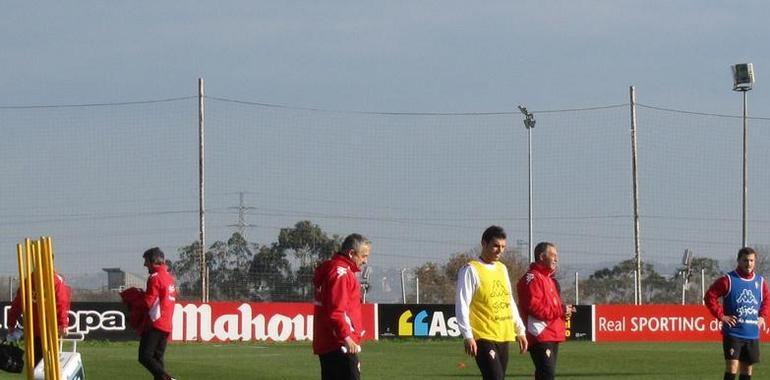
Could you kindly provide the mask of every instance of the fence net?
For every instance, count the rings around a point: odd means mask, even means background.
[[[369,295],[371,301],[401,300],[401,275],[412,295],[415,269],[430,261],[442,265],[456,255],[477,249],[483,229],[497,223],[508,231],[508,244],[517,255],[526,255],[528,239],[528,135],[519,112],[443,114],[410,114],[313,110],[210,97],[205,100],[205,169],[206,241],[209,254],[212,299],[303,300],[310,296],[309,280],[316,262],[332,253],[335,243],[350,232],[361,232],[373,241]],[[16,272],[15,245],[26,237],[53,236],[57,268],[75,288],[96,291],[115,288],[104,269],[118,269],[140,284],[144,273],[141,255],[146,248],[161,246],[176,271],[184,294],[195,299],[200,291],[195,251],[198,237],[198,98],[187,97],[157,101],[96,105],[0,108],[0,155],[3,178],[0,185],[0,274],[0,297],[10,294]],[[676,292],[676,272],[685,249],[718,262],[722,271],[730,269],[741,243],[742,149],[742,118],[732,116],[699,114],[641,105],[637,109],[642,260],[672,280],[665,284]],[[634,258],[630,121],[629,104],[576,110],[534,111],[537,126],[531,130],[534,241],[553,241],[560,247],[562,280],[569,289],[575,271],[585,280],[595,271]],[[763,248],[767,245],[770,201],[766,193],[770,179],[763,167],[770,158],[768,118],[749,119],[748,243]],[[581,294],[590,299],[593,290],[581,287]]]

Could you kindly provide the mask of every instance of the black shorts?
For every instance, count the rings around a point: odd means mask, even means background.
[[[724,356],[726,360],[737,360],[743,363],[753,364],[759,362],[760,351],[759,350],[759,340],[740,339],[726,335],[723,338],[723,346]]]

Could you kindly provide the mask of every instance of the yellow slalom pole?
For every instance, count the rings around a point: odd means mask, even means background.
[[[44,286],[46,294],[46,324],[48,327],[47,336],[49,349],[52,360],[51,370],[52,380],[59,380],[61,376],[59,357],[58,315],[57,313],[54,277],[54,266],[52,246],[52,242],[50,237],[41,237],[43,271],[44,279]]]
[[[33,289],[33,258],[34,258],[32,241],[29,239],[25,239],[25,264],[26,280],[24,283],[27,309],[23,311],[24,315],[24,326],[25,332],[24,336],[27,359],[27,374],[28,380],[33,380],[35,363],[34,358],[34,348],[35,344],[34,340],[35,320],[34,322],[35,307]]]
[[[21,244],[17,244],[17,256],[19,275],[19,296],[21,303],[21,310],[24,317],[26,320],[28,313],[28,309],[32,306],[27,303],[27,283],[29,282],[29,278],[26,266],[24,248]],[[33,355],[33,351],[26,347],[29,340],[25,335],[25,366],[27,367],[27,379],[32,380],[33,378],[32,367]],[[7,326],[9,329],[16,326]]]
[[[42,261],[42,248],[39,240],[33,243],[33,249],[35,264],[35,270],[33,271],[34,279],[34,287],[37,292],[37,307],[40,317],[38,321],[39,325],[40,341],[43,355],[44,369],[46,379],[51,379],[48,375],[51,365],[50,351],[48,345],[47,337],[48,327],[46,323],[46,300],[47,296],[44,287]]]

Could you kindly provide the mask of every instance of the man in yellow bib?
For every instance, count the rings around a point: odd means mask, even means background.
[[[470,356],[474,357],[484,380],[504,380],[507,367],[509,342],[514,341],[518,343],[520,353],[526,352],[528,344],[525,334],[525,328],[519,315],[513,296],[510,279],[505,265],[499,260],[505,250],[507,237],[505,232],[500,226],[491,226],[483,232],[481,243],[482,250],[479,258],[471,261],[459,270],[455,302],[455,312],[459,328],[464,338],[465,352]]]

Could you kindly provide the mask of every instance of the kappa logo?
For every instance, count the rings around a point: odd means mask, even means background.
[[[756,305],[759,303],[758,302],[751,291],[747,289],[744,289],[736,301],[739,304],[745,304],[747,303]]]
[[[337,267],[336,269],[338,279],[339,278],[347,274],[347,269],[343,267]]]

